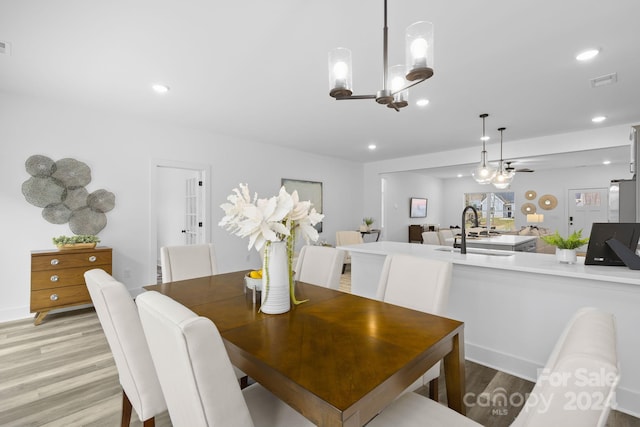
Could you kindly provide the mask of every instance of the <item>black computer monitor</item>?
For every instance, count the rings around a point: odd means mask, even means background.
[[[626,266],[633,268],[631,264],[640,265],[640,259],[636,254],[637,247],[640,236],[640,223],[593,223],[584,265]]]

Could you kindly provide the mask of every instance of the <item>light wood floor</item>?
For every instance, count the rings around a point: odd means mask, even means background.
[[[22,320],[0,324],[0,426],[118,426],[120,417],[121,393],[117,372],[108,346],[95,312],[91,308],[49,315],[40,326],[35,327],[32,320]],[[508,395],[515,393],[524,394],[532,389],[532,383],[468,361],[466,365],[466,378],[467,392],[477,396],[485,392],[489,397],[498,393],[502,387]],[[517,414],[520,407],[481,406],[468,407],[467,416],[486,426],[497,427],[508,426]],[[609,427],[640,427],[640,420],[613,410],[608,423]],[[171,426],[168,414],[164,413],[155,421],[158,427]],[[440,382],[440,401],[446,402],[444,382]],[[132,426],[141,426],[134,411]],[[348,280],[343,280],[342,288],[348,288]],[[426,394],[427,390],[419,389],[419,393]]]

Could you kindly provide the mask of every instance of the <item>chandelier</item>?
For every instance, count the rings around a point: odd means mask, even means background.
[[[504,164],[502,150],[503,136],[503,132],[507,128],[502,127],[497,129],[500,133],[500,157],[499,166],[496,174],[491,182],[497,189],[505,189],[509,187],[512,181],[515,174],[514,174],[513,170],[507,170]]]
[[[485,146],[485,142],[490,138],[485,135],[485,120],[488,115],[486,113],[479,116],[482,120],[483,125],[482,130],[482,138],[481,136],[482,143],[481,160],[479,165],[472,171],[472,175],[475,180],[480,184],[487,184],[491,183],[496,174],[496,171],[487,160],[487,154]]]
[[[383,55],[383,88],[374,95],[353,95],[351,50],[342,47],[336,48],[329,52],[329,76],[330,96],[337,100],[360,99],[375,99],[378,103],[397,110],[408,105],[408,89],[430,78],[433,74],[433,26],[431,22],[419,21],[409,26],[405,33],[405,65],[397,65],[389,67],[388,60],[387,0],[384,0]]]

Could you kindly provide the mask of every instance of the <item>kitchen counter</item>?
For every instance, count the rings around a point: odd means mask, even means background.
[[[577,264],[562,264],[556,261],[555,255],[520,252],[507,253],[500,251],[477,248],[470,250],[468,245],[468,254],[460,254],[459,250],[446,246],[426,245],[384,241],[337,247],[350,252],[352,257],[356,254],[383,255],[399,253],[449,261],[456,265],[474,266],[482,268],[498,269],[574,278],[579,278],[640,286],[640,273],[624,267],[584,266],[584,257],[579,257]],[[352,271],[352,293],[355,285],[357,290],[361,290],[370,297],[375,296],[375,289],[371,290],[372,285],[355,283]],[[503,237],[524,237],[528,238],[532,236],[499,236]],[[377,287],[377,281],[373,287]]]
[[[426,245],[384,241],[338,247],[351,253],[352,293],[374,299],[384,260],[388,254],[406,254],[451,262],[453,266],[452,279],[447,316],[465,322],[465,350],[468,359],[535,381],[538,370],[544,366],[559,335],[570,318],[579,308],[587,306],[598,307],[615,315],[618,329],[618,347],[622,376],[617,392],[618,409],[636,416],[640,413],[640,342],[637,338],[637,329],[640,323],[640,272],[623,267],[585,266],[583,257],[579,257],[577,264],[561,264],[556,260],[555,255],[474,248],[468,245],[467,255],[447,246]]]

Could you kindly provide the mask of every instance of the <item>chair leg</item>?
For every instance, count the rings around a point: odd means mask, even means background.
[[[436,377],[429,382],[429,398],[435,401],[438,401],[438,384],[439,378]]]
[[[342,270],[342,274],[344,274],[346,269],[346,264],[343,264]]]
[[[246,376],[241,377],[240,380],[240,385],[241,389],[242,389],[246,388],[249,384],[248,383],[248,376],[244,375]]]
[[[155,417],[151,417],[143,422],[143,427],[155,427]]]
[[[121,427],[129,427],[131,418],[132,410],[132,405],[129,399],[124,390],[123,389],[122,396],[123,396],[122,403],[122,410]]]

